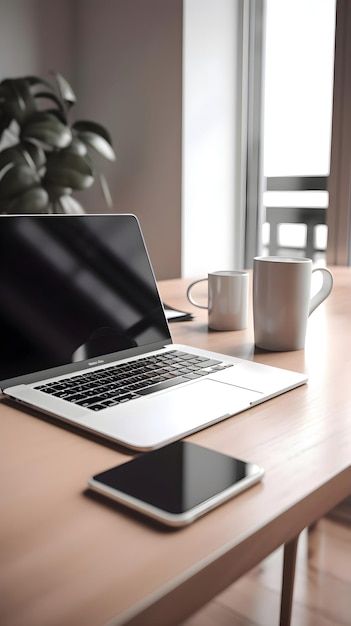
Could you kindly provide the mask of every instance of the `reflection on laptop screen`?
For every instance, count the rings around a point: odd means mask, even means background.
[[[0,343],[1,347],[0,380],[98,357],[103,355],[145,346],[158,342],[170,343],[170,336],[137,220],[134,216],[94,215],[70,216],[47,215],[43,216],[8,216],[1,218],[0,229]]]

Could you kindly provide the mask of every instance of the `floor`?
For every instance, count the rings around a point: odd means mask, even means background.
[[[298,551],[292,620],[292,626],[351,626],[351,524],[327,517],[322,519],[309,531],[304,531],[300,537]],[[282,548],[280,548],[188,620],[183,622],[182,626],[274,626],[279,624],[280,592],[282,565]]]

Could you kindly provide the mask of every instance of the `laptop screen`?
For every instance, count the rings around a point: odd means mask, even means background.
[[[137,219],[132,215],[16,215],[0,217],[0,379],[4,380],[43,370],[65,366],[63,371],[58,370],[52,375],[80,369],[83,361],[90,365],[95,365],[116,357],[144,352],[148,347],[164,345],[171,342],[169,331],[157,290],[154,276]]]

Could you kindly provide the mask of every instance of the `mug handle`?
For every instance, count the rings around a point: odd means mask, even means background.
[[[333,287],[333,277],[331,272],[326,268],[316,268],[311,272],[313,273],[318,271],[322,273],[323,277],[323,281],[322,285],[320,289],[311,299],[309,309],[309,315],[326,299],[331,292]]]
[[[190,303],[197,307],[204,309],[208,309],[208,306],[204,305],[201,304],[195,301],[192,296],[191,293],[192,288],[197,284],[208,280],[208,278],[202,278],[204,279],[199,279],[194,281],[188,286],[186,294],[188,299]]]

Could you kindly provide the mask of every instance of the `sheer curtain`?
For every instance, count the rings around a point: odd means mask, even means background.
[[[262,53],[265,0],[184,0],[183,97],[183,167],[182,214],[182,276],[187,277],[221,269],[239,269],[252,263],[252,257],[256,254],[261,233],[262,177],[261,139],[262,107]]]

